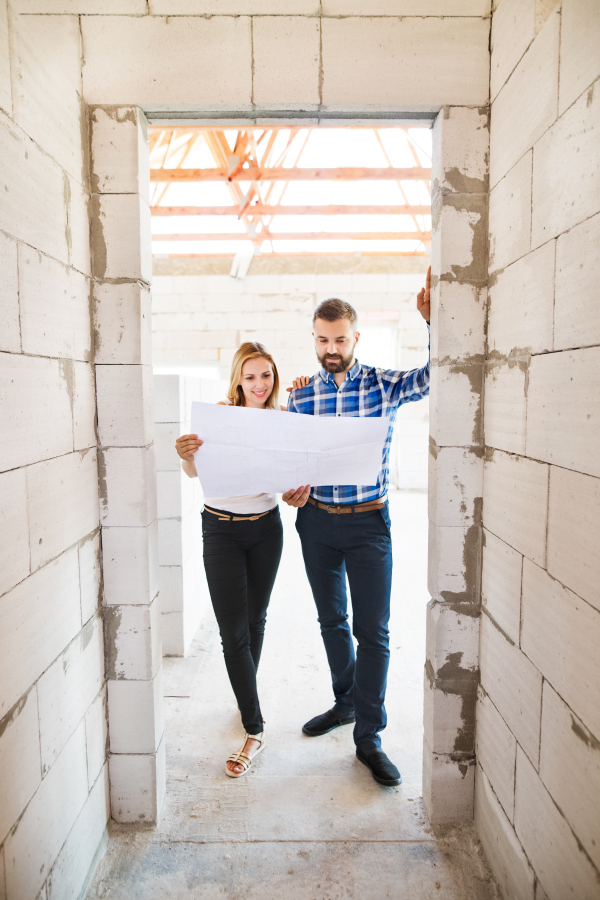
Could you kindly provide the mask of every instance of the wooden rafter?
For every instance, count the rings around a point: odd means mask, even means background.
[[[378,168],[356,167],[318,168],[273,168],[254,166],[244,168],[239,164],[229,173],[227,168],[201,169],[172,169],[164,168],[150,170],[150,182],[190,183],[195,182],[238,182],[259,181],[263,182],[282,181],[357,181],[361,180],[394,181],[403,181],[424,180],[430,178],[430,170],[422,168]]]
[[[292,240],[296,241],[313,240],[407,240],[429,241],[429,233],[412,231],[402,232],[296,232],[292,233],[284,232],[272,232],[268,230],[263,230],[256,235],[262,240]],[[241,233],[181,233],[179,234],[153,234],[153,241],[247,241],[249,235]]]
[[[425,205],[419,206],[409,205],[403,206],[387,205],[339,205],[305,206],[270,205],[261,203],[251,205],[247,211],[248,215],[367,215],[430,215],[430,207]],[[238,208],[233,206],[202,206],[198,207],[190,206],[152,206],[151,211],[152,217],[193,216],[232,216],[239,217]]]

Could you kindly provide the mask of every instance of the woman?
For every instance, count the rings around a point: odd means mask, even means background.
[[[256,675],[263,641],[267,609],[282,553],[282,525],[275,494],[260,493],[252,495],[231,497],[206,497],[202,516],[204,564],[212,603],[219,627],[228,674],[241,714],[245,735],[242,747],[227,759],[226,775],[239,778],[248,771],[254,757],[265,747],[264,725],[257,692]],[[262,344],[243,343],[233,358],[227,405],[267,410],[278,409],[279,378],[274,360]],[[185,472],[191,477],[197,476],[193,455],[204,442],[195,435],[184,435],[175,442]]]

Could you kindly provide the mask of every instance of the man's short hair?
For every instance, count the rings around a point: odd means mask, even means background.
[[[357,312],[350,303],[337,298],[330,298],[320,303],[315,309],[313,315],[313,327],[316,320],[320,319],[331,322],[343,319],[348,319],[355,332],[358,321]]]

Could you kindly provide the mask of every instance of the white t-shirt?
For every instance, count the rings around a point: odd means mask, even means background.
[[[277,495],[273,493],[261,493],[253,495],[244,495],[229,497],[204,497],[205,505],[215,509],[238,513],[242,515],[256,514],[266,512],[274,508],[277,504]]]
[[[277,498],[276,494],[268,493],[261,493],[253,495],[245,495],[230,497],[204,497],[205,505],[215,509],[238,513],[244,515],[256,514],[269,511],[277,505]]]

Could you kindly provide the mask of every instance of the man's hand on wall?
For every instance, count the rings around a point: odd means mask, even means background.
[[[429,266],[426,278],[426,284],[425,288],[422,288],[417,297],[417,309],[428,323],[430,322],[430,292],[431,270],[431,266]]]

